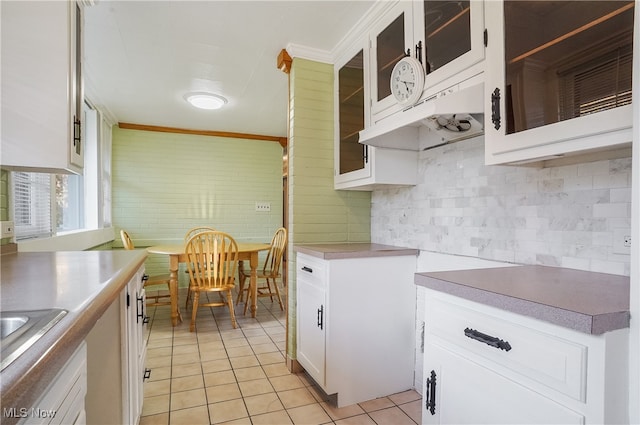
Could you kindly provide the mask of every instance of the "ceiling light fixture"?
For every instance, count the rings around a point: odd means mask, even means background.
[[[184,97],[186,101],[196,108],[212,110],[220,108],[227,103],[227,99],[221,96],[205,92],[193,92],[185,95]]]

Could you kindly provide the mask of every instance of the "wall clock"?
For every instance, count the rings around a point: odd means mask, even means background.
[[[412,106],[420,97],[423,91],[425,76],[422,65],[417,59],[408,56],[399,60],[394,67],[391,74],[390,85],[391,91],[398,104]]]

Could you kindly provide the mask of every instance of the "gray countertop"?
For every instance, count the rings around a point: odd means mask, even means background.
[[[338,259],[361,258],[390,256],[419,255],[419,249],[399,247],[387,245],[371,243],[325,243],[321,244],[298,244],[294,245],[294,251],[327,260],[332,259]]]
[[[629,327],[630,277],[554,267],[538,266],[517,266],[482,269],[419,273],[415,274],[415,283],[425,287],[549,322],[582,332],[592,334],[599,334],[618,329]]]
[[[144,262],[147,255],[145,250],[116,250],[110,251],[54,252],[41,252],[8,254],[1,257],[1,311],[58,308],[69,310],[67,314],[30,348],[0,373],[1,404],[3,408],[29,408],[33,405],[106,310],[117,298],[130,279]],[[3,422],[12,418],[3,418]]]

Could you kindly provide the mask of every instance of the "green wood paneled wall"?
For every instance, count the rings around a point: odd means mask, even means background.
[[[294,58],[290,75],[289,172],[289,240],[288,287],[289,323],[287,354],[289,358],[296,359],[296,316],[295,253],[292,244],[303,243],[346,242],[370,242],[370,221],[371,198],[370,192],[334,190],[334,80],[333,65],[298,58]]]

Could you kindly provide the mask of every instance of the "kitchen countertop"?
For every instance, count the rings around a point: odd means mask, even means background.
[[[618,329],[629,327],[630,277],[555,267],[533,266],[510,267],[419,273],[415,274],[415,283],[424,287],[545,321],[589,334],[599,334]]]
[[[403,256],[406,255],[419,255],[419,249],[399,247],[387,245],[371,243],[328,243],[324,244],[297,244],[293,246],[296,252],[305,254],[327,260],[332,259],[366,258],[371,257]]]
[[[39,398],[61,368],[74,352],[109,306],[115,301],[125,286],[143,263],[147,255],[145,250],[107,250],[103,251],[57,252],[35,252],[8,254],[1,256],[0,311],[56,308],[67,309],[68,313],[41,338],[0,373],[1,404],[3,408],[30,408]],[[12,418],[3,418],[3,422]]]

